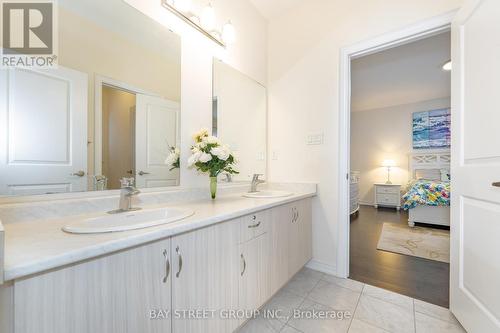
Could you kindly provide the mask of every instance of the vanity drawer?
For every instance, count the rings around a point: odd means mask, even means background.
[[[376,188],[377,194],[394,194],[399,195],[400,187],[398,186],[383,186],[377,185]]]
[[[398,194],[379,194],[378,192],[377,197],[377,204],[384,205],[384,204],[393,205],[399,205],[400,203],[400,198]]]
[[[268,230],[270,215],[270,211],[262,211],[243,217],[240,226],[240,242],[243,243],[250,240],[255,238],[267,232]]]

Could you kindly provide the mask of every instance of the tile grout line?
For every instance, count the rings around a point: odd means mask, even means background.
[[[412,299],[413,309],[414,325],[414,331],[415,333],[417,332],[416,323],[416,313],[415,300],[414,298]]]
[[[382,296],[366,294],[365,295],[378,300],[397,306],[401,308],[408,309],[404,306],[396,303],[383,298],[382,297]],[[381,289],[390,293],[392,293],[405,297],[409,298],[412,302],[412,308],[414,309],[413,303],[414,305],[414,299],[408,296],[394,292],[381,288],[367,284],[366,285],[377,288]]]
[[[363,284],[363,286],[359,295],[358,300],[356,304],[355,308],[352,314],[347,331],[347,333],[349,332],[356,312],[359,304],[360,303],[364,288],[365,288],[365,284]]]
[[[307,297],[316,287],[322,279],[322,277],[320,277],[314,286],[310,291],[306,293],[306,294],[303,298],[302,302],[298,306],[300,310],[300,307],[306,302],[304,301],[309,300]],[[284,325],[280,331],[282,331],[285,326],[291,327],[296,330],[302,333],[304,333],[291,325],[287,325],[290,320],[291,316],[290,315],[287,319],[287,320]],[[297,295],[298,296],[302,297],[303,296]],[[323,274],[322,276],[325,274],[321,273]]]
[[[386,332],[391,333],[398,333],[393,331],[388,330],[390,329],[384,328],[372,322],[366,321],[368,320],[360,319],[358,317],[358,320],[362,321],[370,325],[380,329]],[[397,306],[400,308],[404,309],[408,310],[407,309],[394,303],[388,302],[379,298],[374,297],[370,295],[365,294],[364,296],[370,298],[384,302],[392,305]],[[363,296],[362,294],[361,296]]]

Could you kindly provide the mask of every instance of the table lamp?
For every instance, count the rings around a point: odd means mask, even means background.
[[[382,161],[382,166],[387,168],[387,179],[386,184],[392,184],[391,180],[390,179],[390,175],[391,167],[395,167],[395,161],[390,159],[389,159]]]

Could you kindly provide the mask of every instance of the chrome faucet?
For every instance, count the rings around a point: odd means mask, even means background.
[[[115,214],[127,212],[140,210],[142,208],[136,208],[132,207],[132,197],[137,195],[141,193],[139,190],[134,187],[134,178],[120,178],[121,186],[119,206],[119,209],[113,211],[107,212],[110,214]]]
[[[259,176],[264,176],[261,174],[254,174],[252,179],[251,186],[249,193],[253,193],[257,192],[257,186],[260,184],[265,183],[265,181],[259,179]]]
[[[224,174],[226,178],[225,182],[226,181],[227,183],[231,183],[232,181],[232,175],[230,173],[226,173]]]

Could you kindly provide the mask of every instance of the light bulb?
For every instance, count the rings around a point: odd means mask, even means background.
[[[452,61],[450,60],[446,62],[442,67],[443,70],[447,71],[451,71],[452,69]]]
[[[215,26],[215,13],[214,9],[210,3],[203,9],[201,16],[201,25],[207,30],[213,30]]]
[[[177,9],[178,10],[185,13],[189,12],[191,9],[191,0],[175,0],[175,6]]]
[[[231,44],[235,42],[236,38],[236,31],[234,26],[231,21],[229,21],[223,26],[222,33],[222,37],[223,41],[227,44]]]

